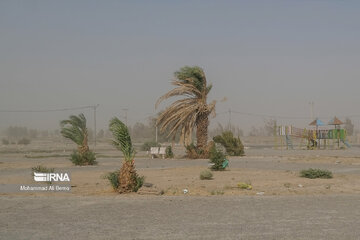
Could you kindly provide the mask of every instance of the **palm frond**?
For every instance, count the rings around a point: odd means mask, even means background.
[[[112,141],[113,145],[123,152],[126,161],[128,161],[132,160],[135,154],[134,148],[133,148],[131,139],[127,126],[121,121],[118,118],[114,117],[114,118],[110,120],[109,129],[112,133],[114,138]]]
[[[81,145],[83,143],[84,137],[84,136],[79,129],[73,126],[69,126],[71,127],[65,127],[61,129],[61,133],[63,136],[64,137],[71,140],[78,145]]]
[[[189,134],[196,125],[200,115],[208,115],[215,112],[215,101],[208,105],[206,102],[208,93],[211,91],[212,85],[207,85],[205,74],[201,68],[196,66],[194,67],[185,66],[178,71],[174,73],[176,79],[171,83],[176,87],[159,98],[154,106],[157,108],[161,102],[172,97],[180,96],[184,98],[174,102],[161,113],[157,119],[157,123],[160,127],[161,132],[169,130],[168,136],[174,135],[180,130],[184,132],[184,134]]]
[[[173,85],[177,85],[180,87],[175,88],[159,98],[156,103],[155,107],[157,108],[160,103],[165,100],[171,97],[176,96],[185,96],[187,97],[197,99],[195,98],[200,98],[202,94],[194,85],[190,84],[185,84],[178,81],[174,81],[173,84]]]
[[[201,93],[203,90],[205,86],[206,88],[206,78],[203,70],[202,69],[202,68],[196,66],[194,67],[186,66],[182,68],[174,74],[176,78],[185,83],[187,83],[191,82],[192,86],[193,84]]]
[[[63,120],[60,122],[61,130],[61,134],[66,138],[71,140],[75,143],[80,146],[81,145],[85,142],[87,142],[88,141],[84,141],[87,136],[86,119],[85,117],[82,113],[78,115],[80,116],[72,115],[67,120]]]

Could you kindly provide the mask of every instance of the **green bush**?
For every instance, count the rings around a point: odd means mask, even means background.
[[[213,176],[214,175],[210,172],[212,171],[206,170],[205,170],[201,172],[200,175],[200,179],[203,180],[211,180]]]
[[[173,158],[174,156],[172,149],[172,147],[171,146],[167,146],[166,148],[165,155],[166,158]]]
[[[2,144],[5,145],[9,145],[10,143],[8,140],[3,138],[2,140]]]
[[[30,142],[30,139],[26,138],[23,138],[19,140],[18,143],[18,144],[22,145],[26,145],[30,144],[31,140]]]
[[[224,195],[225,191],[224,193],[224,190],[213,190],[209,193],[211,193],[211,195]]]
[[[240,181],[237,185],[238,188],[242,189],[251,190],[252,189],[252,185],[248,183],[241,182]]]
[[[113,171],[115,172],[110,172],[103,177],[106,179],[108,179],[111,185],[114,190],[118,190],[117,189],[119,185],[119,176],[120,172],[118,171]]]
[[[162,146],[158,143],[154,141],[148,141],[150,142],[146,142],[141,146],[141,150],[144,151],[150,151],[150,148],[153,147],[158,147]]]
[[[226,157],[224,153],[220,150],[217,150],[215,146],[213,146],[210,150],[209,157],[210,155],[210,159],[209,162],[213,164],[211,167],[212,170],[219,171],[225,170],[225,168],[223,166],[224,162],[226,161]]]
[[[54,173],[54,170],[56,169],[52,168],[48,168],[44,166],[40,165],[37,166],[33,167],[32,168],[32,173],[34,176],[34,172],[41,173]]]
[[[82,166],[85,165],[96,165],[97,163],[95,153],[94,153],[91,151],[86,152],[85,154],[81,154],[77,151],[75,151],[71,154],[71,158],[70,159],[73,164]]]
[[[234,137],[232,132],[230,131],[226,131],[221,134],[223,135],[218,135],[213,138],[213,141],[222,145],[225,149],[227,154],[231,156],[243,156],[244,154],[244,147],[239,137],[236,138]]]
[[[204,151],[201,149],[197,148],[197,146],[196,146],[192,143],[189,145],[185,146],[186,150],[186,156],[189,158],[193,159],[197,159],[204,155]]]
[[[34,176],[34,172],[39,173],[54,173],[55,169],[53,168],[48,168],[44,166],[40,165],[33,167],[32,168],[32,176]],[[45,183],[49,184],[53,184],[52,183],[51,181],[49,181]]]
[[[115,191],[117,190],[120,184],[119,179],[119,177],[120,171],[113,171],[115,172],[110,172],[103,177],[109,181],[112,187]],[[145,178],[144,176],[137,176],[136,174],[136,180],[135,178],[136,184],[133,189],[134,192],[137,192],[143,185]]]
[[[140,176],[136,175],[136,184],[133,189],[134,192],[137,192],[143,185],[145,178],[144,176]]]
[[[327,170],[318,169],[314,169],[310,168],[311,169],[303,170],[300,172],[300,176],[302,177],[309,178],[311,179],[320,178],[328,179],[333,177],[332,172],[331,172]]]

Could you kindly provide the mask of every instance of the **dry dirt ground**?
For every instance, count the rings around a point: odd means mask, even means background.
[[[119,169],[121,165],[121,154],[105,144],[98,146],[98,166],[73,166],[68,157],[72,146],[54,146],[42,146],[19,148],[0,148],[0,188],[14,184],[30,185],[35,183],[31,175],[31,168],[37,165],[55,168],[55,172],[65,172],[70,173],[72,187],[70,193],[52,192],[0,192],[0,239],[360,239],[359,225],[360,213],[360,148],[355,147],[347,150],[327,150],[311,151],[299,150],[287,151],[268,148],[248,148],[245,157],[230,157],[230,167],[224,172],[214,172],[213,180],[199,180],[199,173],[208,168],[208,160],[194,160],[181,158],[171,159],[150,158],[145,152],[139,152],[135,160],[138,173],[145,176],[145,182],[153,184],[150,188],[141,188],[143,194],[162,193],[162,196],[132,194],[120,195],[113,191],[109,183],[103,177],[106,173]],[[299,177],[299,171],[310,167],[330,170],[335,174],[333,179],[307,179]],[[236,187],[239,182],[252,184],[252,190],[246,190]],[[183,189],[188,191],[185,195]]]
[[[323,194],[360,193],[360,148],[353,148],[348,150],[329,150],[309,151],[303,150],[285,151],[269,149],[248,149],[245,157],[231,157],[229,168],[225,171],[213,172],[213,180],[200,180],[199,176],[201,171],[208,169],[208,160],[174,159],[162,159],[158,158],[152,159],[144,152],[140,152],[135,160],[138,173],[145,176],[145,182],[153,184],[151,188],[142,187],[143,189],[168,195],[184,195],[184,189],[188,190],[187,195],[201,196],[218,195],[304,195]],[[19,184],[30,185],[35,183],[31,175],[31,168],[38,165],[42,165],[51,168],[55,168],[55,172],[65,172],[70,173],[72,187],[71,192],[66,194],[81,196],[88,195],[116,195],[109,183],[103,176],[107,173],[119,169],[121,165],[122,158],[119,153],[109,148],[99,146],[98,166],[74,166],[68,159],[69,151],[63,152],[43,152],[30,149],[21,149],[17,151],[9,151],[12,149],[0,149],[0,186],[12,184]],[[315,168],[328,169],[334,173],[334,179],[308,179],[299,177],[299,172],[310,167]],[[238,183],[252,184],[252,190],[246,190],[238,188]],[[61,194],[63,193],[47,193],[27,192],[26,195]],[[3,195],[12,195],[17,193],[10,193],[0,192]]]
[[[215,195],[253,195],[261,193],[268,195],[295,195],[349,193],[360,193],[359,163],[360,159],[354,158],[342,159],[343,163],[338,163],[338,158],[326,157],[319,159],[320,163],[309,163],[308,158],[296,159],[280,159],[272,161],[248,159],[246,157],[242,159],[230,158],[230,167],[225,171],[213,172],[213,180],[200,180],[199,176],[200,172],[207,169],[208,164],[207,160],[187,160],[137,159],[138,173],[145,176],[145,182],[154,184],[149,190],[155,190],[166,195],[184,195],[183,190],[188,189],[188,195],[202,196]],[[70,195],[116,195],[107,180],[102,177],[108,172],[119,169],[122,159],[100,158],[98,166],[89,166],[79,167],[73,166],[65,157],[53,158],[49,158],[38,160],[22,158],[15,158],[9,161],[3,161],[0,165],[0,184],[19,184],[30,185],[35,183],[31,175],[31,167],[39,164],[55,168],[55,171],[70,173],[72,189]],[[335,178],[329,179],[308,179],[299,177],[299,170],[310,167],[318,167],[332,170]],[[247,183],[252,185],[252,190],[245,190],[237,187],[238,183]],[[43,193],[25,193],[33,195],[43,195]]]
[[[0,239],[22,240],[73,239],[97,240],[122,239],[180,239],[204,239],[208,240],[227,239],[254,239],[258,240],[267,239],[295,239],[358,240],[360,236],[360,199],[359,195],[343,195],[289,196],[210,196],[206,197],[184,196],[84,196],[59,197],[39,196],[26,197],[12,196],[0,197]]]

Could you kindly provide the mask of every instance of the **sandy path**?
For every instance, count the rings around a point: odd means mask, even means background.
[[[153,197],[147,196],[137,197],[131,196],[99,197],[0,197],[0,239],[100,239],[359,239],[360,233],[360,195],[304,196],[290,196],[274,197],[258,196],[254,197],[246,196],[178,197]]]

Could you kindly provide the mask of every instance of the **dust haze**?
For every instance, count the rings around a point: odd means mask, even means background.
[[[353,30],[359,28],[360,20],[356,10],[360,3],[333,1],[272,1],[246,2],[228,1],[226,5],[219,2],[172,3],[156,2],[149,3],[111,2],[104,4],[94,1],[60,2],[26,2],[1,1],[0,6],[0,53],[0,128],[3,136],[10,126],[53,132],[59,129],[59,121],[71,115],[83,112],[86,116],[90,127],[94,126],[92,109],[40,112],[35,111],[99,105],[97,112],[97,130],[106,130],[111,117],[117,116],[133,127],[140,124],[148,125],[149,120],[169,104],[164,102],[156,111],[154,106],[157,99],[172,88],[170,82],[173,78],[173,73],[185,65],[203,67],[209,82],[214,85],[208,100],[219,100],[216,108],[217,116],[211,120],[210,128],[214,130],[221,124],[224,128],[230,125],[241,130],[244,135],[265,134],[266,122],[276,120],[278,124],[306,127],[313,118],[318,117],[326,122],[336,115],[343,121],[348,117],[358,130],[360,125],[360,115],[356,104],[360,102],[359,87],[360,33]],[[314,102],[312,117],[310,102]]]

